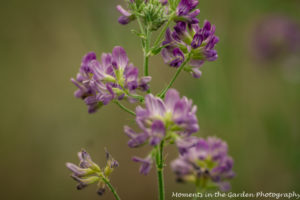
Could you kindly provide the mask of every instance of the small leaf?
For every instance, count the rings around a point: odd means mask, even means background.
[[[132,33],[136,35],[140,38],[142,39],[146,39],[146,36],[143,34],[133,29],[134,30],[131,30]]]

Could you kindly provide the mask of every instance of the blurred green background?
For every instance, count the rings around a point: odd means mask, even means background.
[[[115,45],[120,45],[125,48],[131,61],[137,66],[142,66],[142,56],[139,40],[129,31],[136,27],[135,23],[125,26],[119,25],[117,21],[119,14],[114,7],[122,1],[94,0],[79,1],[12,0],[1,2],[0,13],[0,23],[1,79],[0,122],[1,181],[0,183],[1,199],[10,200],[24,199],[33,200],[53,200],[100,199],[97,195],[95,185],[81,191],[76,191],[74,182],[69,176],[70,172],[65,168],[65,161],[78,162],[76,154],[83,146],[89,151],[95,161],[104,163],[104,147],[107,147],[121,165],[113,174],[111,179],[123,199],[156,199],[157,193],[155,172],[145,177],[138,173],[139,165],[130,161],[133,155],[145,156],[149,148],[131,149],[127,147],[127,138],[123,132],[123,124],[135,126],[132,118],[114,105],[105,106],[95,114],[89,115],[83,102],[73,97],[74,87],[68,79],[76,75],[83,55],[87,52],[94,51],[100,56],[102,52],[110,52]],[[201,21],[208,19],[217,26],[217,34],[221,39],[217,47],[220,58],[215,62],[206,63],[203,68],[203,76],[198,80],[192,79],[189,74],[183,73],[174,85],[181,93],[193,99],[198,108],[197,113],[200,125],[199,136],[214,135],[228,141],[230,154],[235,158],[234,170],[238,174],[232,182],[232,191],[237,192],[248,191],[282,192],[295,191],[300,193],[300,107],[299,54],[290,62],[282,62],[278,61],[264,62],[257,61],[253,55],[252,45],[253,29],[260,19],[271,14],[280,14],[299,22],[300,0],[201,0],[199,4]],[[153,76],[152,86],[154,91],[158,91],[168,82],[175,71],[164,65],[161,56],[155,56],[150,61],[150,72]],[[166,193],[167,199],[171,199],[171,192],[193,192],[193,187],[188,184],[176,184],[168,164],[165,171]],[[176,148],[168,148],[167,165],[176,155]],[[108,192],[101,199],[112,199],[112,195]],[[292,68],[292,72],[286,71]]]

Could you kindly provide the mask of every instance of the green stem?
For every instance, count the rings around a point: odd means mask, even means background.
[[[138,25],[139,25],[141,33],[146,37],[145,31],[140,19],[140,18],[137,13],[136,13]],[[145,39],[142,38],[141,40],[143,49],[144,49],[145,45]]]
[[[146,38],[144,52],[144,76],[149,76],[149,55],[150,57],[149,52],[150,46],[151,36],[151,32],[147,27],[146,32]],[[147,92],[148,93],[150,93],[150,87]]]
[[[145,34],[145,32],[142,24],[138,15],[139,14],[136,14],[137,17],[137,21],[139,26],[142,33],[143,34]]]
[[[150,32],[148,28],[146,31],[146,39],[145,43],[144,56],[144,75],[147,76],[149,75],[148,67],[149,65],[149,50],[150,46],[151,34],[151,30]]]
[[[206,189],[207,185],[207,177],[203,176],[205,177],[197,178],[196,181],[196,185],[195,183],[196,187],[196,193],[200,193],[204,194],[205,193],[207,188]],[[193,200],[197,200],[196,196],[195,198],[194,196]],[[200,199],[207,199],[204,197],[202,198]]]
[[[187,58],[181,65],[178,69],[170,82],[166,88],[158,95],[160,98],[164,98],[165,94],[168,90],[173,84],[174,82],[177,78],[180,73],[186,64],[189,62],[190,58],[190,54],[188,54]]]
[[[131,97],[140,101],[141,102],[145,101],[144,100],[144,97],[139,95],[133,95],[131,94],[127,91],[125,91],[126,94]]]
[[[163,156],[164,140],[162,140],[162,141],[157,149],[157,160],[156,158],[157,166],[157,173],[158,179],[159,195],[159,200],[163,200],[165,199],[164,184],[163,170],[164,164]]]
[[[118,101],[117,100],[113,102],[115,103],[122,109],[130,114],[134,116],[136,116],[135,112],[131,110],[123,105]]]
[[[143,96],[130,94],[130,93],[127,89],[122,86],[122,84],[119,84],[127,96],[128,96],[140,101],[141,102],[145,101],[144,100],[144,97]]]
[[[160,44],[161,40],[170,24],[172,22],[174,15],[174,13],[172,13],[168,21],[159,34],[153,46],[154,46],[155,49],[159,44]]]
[[[111,184],[108,179],[103,176],[102,175],[102,179],[111,191],[113,194],[116,200],[120,200],[120,198],[117,193],[113,186]]]

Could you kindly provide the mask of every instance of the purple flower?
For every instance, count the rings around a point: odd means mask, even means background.
[[[174,18],[176,22],[181,21],[187,22],[190,24],[195,24],[199,23],[199,20],[196,18],[200,11],[199,9],[195,9],[199,3],[198,0],[181,0],[178,5],[176,11],[176,17]]]
[[[277,61],[281,59],[289,58],[294,55],[299,57],[300,49],[300,28],[299,24],[289,17],[277,15],[271,15],[264,18],[258,22],[255,28],[253,38],[251,41],[253,47],[254,55],[260,60],[268,62],[273,61]]]
[[[176,143],[177,146],[180,154],[185,154],[190,148],[195,146],[197,143],[199,139],[198,137],[190,136],[189,137],[183,138],[177,138]]]
[[[129,147],[138,147],[145,143],[149,138],[149,143],[151,146],[155,146],[159,144],[164,138],[168,138],[176,136],[181,137],[185,137],[197,132],[199,128],[197,119],[196,114],[197,107],[192,105],[192,101],[187,99],[186,97],[180,98],[179,93],[174,89],[170,89],[167,93],[164,101],[157,97],[154,97],[151,93],[145,97],[145,108],[138,106],[136,109],[136,121],[139,126],[142,130],[141,133],[137,133],[127,126],[124,127],[124,131],[130,139],[128,143]]]
[[[184,181],[192,182],[196,184],[204,180],[208,180],[207,184],[213,184],[221,189],[219,190],[225,191],[230,189],[230,185],[227,181],[235,176],[232,170],[233,164],[233,160],[227,153],[228,149],[227,144],[223,141],[217,138],[213,137],[209,137],[206,139],[198,139],[198,141],[192,140],[194,141],[186,141],[191,143],[191,147],[187,148],[184,152],[181,152],[180,156],[171,163],[171,167],[177,177],[177,180]]]
[[[150,94],[145,97],[145,108],[138,106],[136,109],[136,121],[141,130],[139,134],[127,126],[124,127],[124,131],[129,138],[128,145],[131,148],[140,147],[148,142],[152,146],[158,146],[163,140],[172,143],[176,140],[179,141],[190,136],[193,133],[197,132],[199,128],[196,113],[197,107],[192,105],[192,101],[187,99],[186,97],[180,98],[179,94],[174,88],[167,91],[164,101]],[[142,159],[134,157],[133,161],[142,163],[140,170],[141,174],[146,174],[150,171],[153,157],[151,152],[146,159]],[[182,149],[190,147],[189,145],[184,145],[182,141]]]
[[[75,93],[75,97],[83,99],[88,106],[89,113],[93,113],[102,105],[108,104],[111,100],[116,99],[120,100],[124,98],[128,98],[129,100],[133,100],[127,94],[135,94],[136,90],[139,89],[143,91],[148,88],[148,84],[152,77],[142,77],[140,80],[138,77],[138,69],[131,64],[124,49],[118,46],[113,49],[112,54],[102,53],[102,60],[100,63],[96,58],[95,53],[91,52],[84,56],[80,69],[79,73],[77,75],[76,80],[72,78],[71,81],[79,88]]]
[[[184,22],[179,22],[174,26],[174,30],[172,33],[170,29],[166,30],[165,41],[161,44],[165,47],[162,51],[162,56],[165,63],[173,67],[179,67],[186,58],[185,54],[190,54],[190,60],[188,64],[184,67],[184,70],[191,73],[195,78],[199,78],[201,76],[201,72],[199,69],[205,61],[213,61],[217,59],[217,52],[214,48],[217,43],[218,43],[219,39],[218,37],[214,35],[215,31],[215,26],[210,24],[211,23],[205,20],[204,25],[201,29],[198,24],[191,24]]]
[[[112,173],[114,168],[118,167],[118,163],[106,150],[106,155],[107,161],[106,166],[103,171],[98,165],[93,162],[90,156],[85,150],[81,150],[78,154],[78,155],[80,162],[78,166],[72,163],[66,163],[66,167],[72,172],[71,176],[74,180],[78,182],[77,188],[78,190],[82,189],[87,186],[94,183],[98,183],[98,194],[101,195],[104,193],[105,189],[105,184],[102,179],[103,177],[108,178],[111,173]]]

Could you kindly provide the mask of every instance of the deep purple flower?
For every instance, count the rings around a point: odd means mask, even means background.
[[[80,162],[78,166],[72,163],[66,163],[66,166],[72,173],[71,177],[76,181],[78,182],[77,188],[78,190],[82,189],[87,186],[94,183],[98,183],[98,194],[101,195],[104,193],[105,189],[105,184],[102,179],[102,177],[108,178],[111,173],[112,173],[114,168],[118,167],[118,163],[106,150],[106,155],[107,161],[106,166],[102,171],[98,165],[93,162],[90,156],[85,150],[81,150],[78,154],[78,155]]]
[[[187,22],[190,24],[195,24],[199,23],[199,20],[196,18],[200,11],[199,9],[195,9],[199,3],[198,0],[181,0],[178,5],[176,11],[176,17],[174,18],[176,22],[181,21]]]
[[[76,80],[72,78],[71,81],[79,88],[75,93],[75,97],[83,99],[88,106],[89,113],[93,113],[102,105],[108,104],[111,100],[116,99],[120,100],[126,97],[130,100],[129,93],[134,94],[137,89],[144,91],[148,88],[148,84],[152,77],[142,77],[139,81],[138,76],[138,69],[131,64],[124,49],[121,47],[114,47],[112,54],[102,53],[102,60],[100,63],[96,58],[95,53],[91,52],[84,56],[80,69],[79,73],[77,75]]]
[[[142,130],[141,133],[137,133],[127,126],[125,126],[124,130],[127,135],[130,139],[128,143],[129,147],[137,147],[145,143],[149,138],[149,143],[151,146],[155,146],[161,142],[165,137],[167,138],[172,137],[176,135],[180,137],[185,137],[197,132],[199,128],[197,119],[196,114],[197,107],[192,105],[192,101],[187,99],[186,97],[180,98],[179,93],[174,89],[170,89],[167,93],[164,101],[157,97],[154,97],[151,93],[145,97],[145,108],[138,106],[136,109],[136,121],[139,126]]]
[[[228,149],[227,144],[223,141],[217,138],[213,137],[209,137],[206,139],[201,139],[190,141],[192,145],[190,148],[185,149],[178,158],[171,163],[171,167],[177,177],[178,181],[183,181],[192,182],[196,184],[204,180],[208,180],[207,185],[215,184],[220,190],[225,191],[230,189],[230,185],[227,181],[235,176],[232,170],[233,164],[233,160],[227,153]]]
[[[179,22],[174,26],[174,30],[172,33],[170,29],[166,30],[165,41],[161,44],[165,47],[162,51],[162,56],[166,64],[167,64],[173,67],[179,67],[184,61],[186,57],[185,55],[190,54],[190,60],[188,64],[184,67],[184,70],[191,73],[195,78],[199,78],[201,76],[201,72],[199,69],[205,61],[212,61],[216,60],[218,56],[217,52],[214,48],[217,43],[218,43],[219,39],[218,37],[214,35],[215,31],[215,26],[210,24],[211,23],[205,20],[204,25],[201,29],[197,23],[192,25],[184,22]]]

